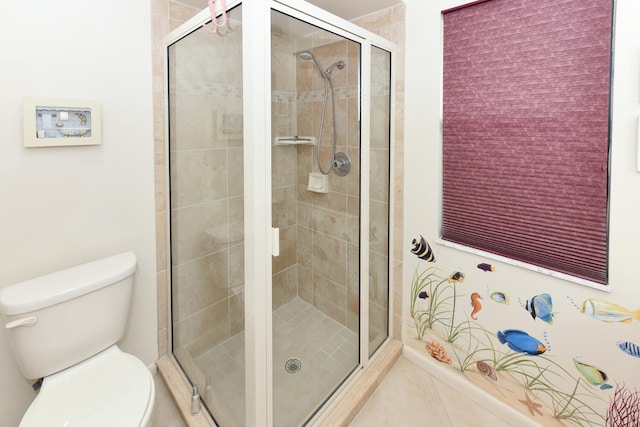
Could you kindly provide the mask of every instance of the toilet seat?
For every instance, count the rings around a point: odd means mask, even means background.
[[[123,352],[115,345],[78,364],[45,378],[39,393],[23,417],[19,427],[111,427],[115,426],[128,427],[148,426],[151,417],[155,396],[155,389],[152,375],[149,370],[140,360],[129,354]]]

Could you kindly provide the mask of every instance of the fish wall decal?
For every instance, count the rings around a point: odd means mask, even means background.
[[[595,298],[591,298],[585,300],[580,307],[579,311],[601,321],[608,322],[631,323],[633,319],[640,320],[640,310],[632,311],[622,306],[603,299]]]
[[[606,374],[601,370],[591,365],[578,361],[576,357],[573,360],[574,364],[578,370],[585,378],[589,383],[595,386],[599,386],[601,390],[613,388],[612,386],[606,383],[608,378]]]
[[[539,318],[549,324],[553,324],[553,317],[554,315],[552,311],[553,305],[551,296],[545,293],[538,295],[534,296],[526,301],[524,308],[529,312],[533,319]]]
[[[497,332],[497,337],[501,344],[507,344],[509,348],[517,352],[518,352],[530,355],[538,355],[544,353],[547,349],[543,343],[522,330],[512,329],[508,329],[506,330]]]
[[[420,259],[422,259],[428,262],[435,262],[435,257],[432,250],[430,246],[423,237],[421,234],[419,240],[413,239],[411,243],[415,246],[411,250],[412,253],[416,255]]]
[[[477,265],[478,266],[476,267],[485,272],[494,272],[495,270],[495,266],[492,265],[487,263],[481,263]]]
[[[448,281],[451,283],[457,282],[460,283],[464,281],[465,277],[464,273],[457,271],[455,271],[449,276]]]
[[[618,343],[618,347],[624,352],[632,356],[640,358],[640,346],[637,345],[631,342],[626,341],[628,342],[622,342]]]

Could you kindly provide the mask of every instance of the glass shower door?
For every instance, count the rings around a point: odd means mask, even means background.
[[[341,29],[277,2],[252,0],[243,11],[237,0],[227,16],[232,29],[212,35],[198,24],[176,31],[175,41],[168,46],[169,157],[171,304],[171,351],[192,384],[197,385],[205,406],[219,426],[259,425],[285,427],[305,425],[352,375],[388,337],[389,282],[390,130],[390,54],[356,32]],[[266,36],[266,15],[271,12],[270,38]],[[279,246],[271,240],[278,234]],[[262,66],[271,62],[271,71]]]
[[[209,34],[201,27],[168,46],[169,103],[170,233],[172,333],[172,351],[191,383],[197,385],[203,401],[218,424],[225,426],[245,426],[244,249],[243,129],[242,122],[243,103],[241,5],[228,12],[229,22],[236,30],[221,36]]]
[[[272,259],[273,351],[273,426],[284,427],[301,425],[313,415],[359,364],[359,295],[360,277],[359,264],[360,196],[359,175],[360,133],[359,122],[360,44],[277,11],[272,11],[271,51],[272,73],[272,220],[280,235],[280,255]],[[342,163],[337,167],[332,167],[336,159]]]

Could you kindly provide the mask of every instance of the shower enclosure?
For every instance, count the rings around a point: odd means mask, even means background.
[[[391,239],[391,69],[392,43],[302,1],[228,1],[225,26],[213,34],[201,25],[212,19],[207,9],[167,36],[168,166],[170,248],[171,350],[189,381],[198,387],[206,408],[219,426],[299,426],[321,417],[323,406],[366,365],[389,336],[389,247]]]

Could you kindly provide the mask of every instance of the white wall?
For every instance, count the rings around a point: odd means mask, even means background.
[[[635,320],[630,324],[606,324],[581,314],[568,303],[568,296],[579,302],[587,298],[603,298],[636,311],[640,306],[640,285],[636,268],[640,257],[640,172],[636,172],[636,127],[640,108],[640,3],[635,0],[617,0],[614,72],[610,212],[610,294],[497,262],[493,262],[501,273],[483,273],[474,267],[479,262],[488,262],[476,256],[438,245],[435,241],[440,235],[441,134],[440,129],[441,101],[441,10],[470,2],[465,0],[406,0],[406,49],[405,204],[404,304],[406,313],[412,276],[417,264],[417,258],[409,252],[411,240],[421,234],[429,240],[439,261],[434,265],[448,275],[458,269],[468,274],[462,288],[467,296],[475,290],[485,295],[487,287],[509,293],[513,297],[529,298],[544,291],[550,293],[558,303],[556,323],[549,327],[551,343],[555,345],[549,355],[568,364],[567,369],[579,375],[571,363],[571,358],[581,355],[605,371],[613,379],[640,388],[640,372],[637,368],[638,360],[619,351],[614,345],[617,338],[640,344],[640,321]],[[505,328],[511,326],[507,317],[490,321]],[[571,340],[571,348],[561,345],[564,339]],[[465,310],[470,311],[469,303],[465,300]],[[517,306],[515,313],[519,315],[521,308]]]
[[[150,37],[150,3],[145,1],[113,0],[105,2],[31,0],[0,3],[0,227],[0,287],[70,266],[127,250],[133,250],[139,259],[132,316],[128,333],[120,346],[150,365],[157,359],[157,340],[153,154]],[[90,147],[22,148],[22,96],[33,96],[97,100],[102,105],[103,141],[101,146]],[[9,350],[5,334],[0,332],[0,426],[16,425],[34,396],[30,386],[21,376]]]

